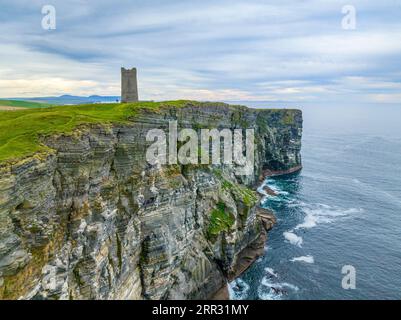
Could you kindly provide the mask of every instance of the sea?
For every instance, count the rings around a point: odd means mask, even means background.
[[[289,105],[303,110],[304,125],[302,147],[303,170],[296,174],[267,179],[263,183],[277,192],[278,196],[265,195],[261,203],[263,207],[274,211],[278,222],[269,233],[265,248],[265,255],[257,260],[242,276],[229,284],[230,298],[234,300],[291,300],[396,299],[401,299],[401,105],[382,105],[370,104],[346,106],[338,106],[330,104]],[[252,107],[278,107],[274,104],[259,102],[240,103]]]

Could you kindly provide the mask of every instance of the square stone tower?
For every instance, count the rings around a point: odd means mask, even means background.
[[[130,69],[126,69],[122,67],[121,70],[121,102],[125,103],[126,102],[138,102],[139,98],[138,97],[137,73],[137,68]]]

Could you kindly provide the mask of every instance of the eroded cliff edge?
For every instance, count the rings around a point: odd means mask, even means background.
[[[43,143],[52,149],[46,155],[32,156],[13,164],[0,164],[0,299],[204,299],[211,298],[227,281],[245,269],[263,247],[265,239],[265,229],[269,229],[274,220],[258,207],[258,198],[252,190],[265,174],[283,173],[301,169],[301,157],[302,113],[297,110],[257,110],[221,104],[188,102],[182,109],[167,105],[157,110],[144,109],[126,123],[109,125],[82,125],[68,135],[60,134],[44,138]],[[169,120],[177,120],[180,128],[254,128],[256,141],[254,176],[237,176],[234,168],[227,166],[184,165],[153,167],[146,162],[145,155],[148,145],[145,141],[146,131],[155,128],[167,128]]]

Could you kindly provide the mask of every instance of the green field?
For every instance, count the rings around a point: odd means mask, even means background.
[[[0,111],[0,162],[13,161],[33,154],[41,151],[46,152],[48,149],[38,141],[40,136],[56,133],[69,133],[80,124],[108,124],[118,122],[124,122],[136,115],[139,109],[157,109],[164,106],[173,106],[180,107],[186,105],[188,101],[182,101],[156,102],[143,102],[123,104],[98,104],[67,106],[62,106],[46,108],[33,108],[24,110],[8,111]]]
[[[27,101],[13,100],[6,100],[0,99],[0,106],[14,107],[21,108],[44,108],[53,106],[51,104],[34,102]]]

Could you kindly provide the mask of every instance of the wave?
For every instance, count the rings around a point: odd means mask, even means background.
[[[266,203],[268,202],[268,199],[266,195],[260,202],[260,204],[262,207],[266,207]]]
[[[302,210],[305,214],[304,221],[296,226],[294,230],[304,229],[308,229],[312,228],[316,226],[320,223],[329,223],[333,222],[335,218],[340,217],[346,217],[353,214],[364,212],[363,208],[355,208],[343,209],[322,204],[306,205],[308,204],[301,203]]]
[[[250,287],[246,282],[239,278],[238,278],[229,283],[228,286],[230,300],[244,300],[247,298]]]
[[[267,267],[265,269],[266,272],[273,276],[277,278],[279,276],[277,275],[279,274],[275,273],[274,269]]]
[[[309,255],[307,256],[296,257],[290,260],[292,262],[302,262],[312,264],[314,263],[314,257]]]
[[[266,208],[270,208],[269,204],[285,202],[283,203],[290,203],[294,201],[295,200],[290,197],[290,193],[281,189],[276,183],[273,179],[268,179],[264,181],[264,182],[257,190],[259,194],[261,194],[263,197],[260,202],[261,206]],[[267,193],[264,189],[264,187],[267,187],[276,193],[276,195],[272,195]]]
[[[285,282],[279,283],[271,282],[269,278],[268,277],[264,277],[261,282],[261,284],[258,288],[258,297],[263,300],[280,300],[291,292],[295,292],[300,291],[298,287],[292,284]]]
[[[266,191],[264,189],[265,183],[262,184],[262,185],[257,188],[257,192],[262,195],[266,197],[268,197],[268,195]]]
[[[267,196],[268,197],[275,198],[278,196],[272,196],[267,193],[267,192],[262,188],[267,187],[273,191],[278,195],[289,195],[289,192],[283,190],[278,186],[276,181],[270,178],[268,178],[268,179],[264,181],[262,185],[256,190],[263,195]]]
[[[296,245],[302,248],[303,238],[297,235],[291,231],[286,231],[288,232],[284,232],[283,235],[287,241],[289,241],[291,244]]]

